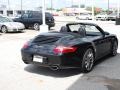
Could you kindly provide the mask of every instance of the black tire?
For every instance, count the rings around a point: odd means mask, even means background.
[[[34,23],[33,28],[35,30],[39,30],[39,25],[40,27],[39,23]]]
[[[48,30],[51,30],[51,28],[52,27],[48,26]]]
[[[25,29],[29,29],[29,26],[25,26]]]
[[[29,64],[29,62],[24,60],[22,61],[26,64]]]
[[[7,33],[8,31],[7,27],[6,26],[2,26],[1,29],[2,34],[3,33]]]
[[[92,49],[90,48],[88,48],[85,52],[83,56],[82,63],[82,71],[83,73],[87,73],[91,71],[93,69],[94,65],[94,60],[95,62],[94,57],[94,53]]]
[[[118,45],[117,41],[114,41],[112,45],[111,56],[116,56],[117,54]]]

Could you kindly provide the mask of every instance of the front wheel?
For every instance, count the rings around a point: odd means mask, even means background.
[[[112,56],[116,56],[117,54],[117,50],[118,46],[117,41],[114,41],[113,46],[112,44],[112,49],[111,54]]]
[[[1,31],[3,33],[7,33],[8,31],[6,26],[2,26]]]
[[[48,30],[51,30],[51,28],[52,27],[48,26]]]
[[[82,72],[86,73],[91,71],[93,69],[94,63],[94,54],[92,49],[90,48],[86,50],[83,56],[82,65]]]

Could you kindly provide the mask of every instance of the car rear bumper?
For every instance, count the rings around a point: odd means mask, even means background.
[[[42,60],[42,62],[37,62],[33,60],[35,54],[36,56],[36,54],[29,53],[24,51],[23,49],[21,55],[22,53],[22,59],[24,63],[29,64],[34,64],[39,66],[52,68],[53,67],[58,67],[60,69],[75,68],[80,68],[80,58],[76,59],[78,58],[73,56],[72,57],[68,56],[62,56],[48,55],[44,55],[40,54],[40,56],[44,57]]]
[[[53,23],[48,23],[47,21],[47,25],[50,27],[54,27],[55,25],[54,21]]]

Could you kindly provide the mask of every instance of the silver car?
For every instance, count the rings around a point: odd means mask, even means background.
[[[25,28],[26,27],[22,24],[23,23],[15,22],[11,19],[7,17],[1,16],[0,17],[0,31],[3,33],[12,32],[16,32],[21,31],[22,32]]]
[[[92,15],[87,13],[81,13],[80,15],[75,18],[78,20],[92,20]]]
[[[112,13],[108,15],[108,20],[110,20],[115,21],[117,17],[117,13]]]
[[[95,16],[96,20],[104,20],[104,21],[108,20],[108,16],[107,13],[101,13],[99,14],[98,14]]]

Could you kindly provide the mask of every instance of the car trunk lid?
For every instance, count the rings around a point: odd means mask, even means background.
[[[53,54],[53,50],[56,46],[61,45],[62,47],[62,45],[66,46],[70,41],[70,39],[71,41],[74,37],[75,36],[67,33],[46,33],[48,34],[43,34],[38,36],[33,40],[32,45],[32,51],[36,51],[38,53],[49,54]]]

